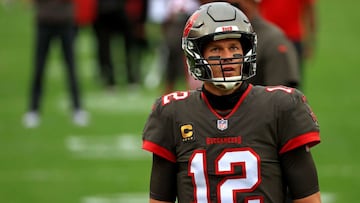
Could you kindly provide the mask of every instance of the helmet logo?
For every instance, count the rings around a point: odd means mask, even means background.
[[[232,27],[230,26],[228,27],[222,27],[223,32],[230,31],[232,31]]]
[[[225,26],[217,27],[215,30],[215,32],[226,32],[235,31],[239,31],[239,28],[237,26],[231,25],[233,26]]]
[[[183,33],[183,37],[187,37],[195,21],[198,17],[200,13],[198,12],[197,12],[191,16],[188,20],[185,26]]]

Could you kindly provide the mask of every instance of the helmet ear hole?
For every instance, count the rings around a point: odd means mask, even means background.
[[[196,63],[194,68],[193,73],[195,75],[199,78],[212,78],[212,71],[206,59],[198,59]]]

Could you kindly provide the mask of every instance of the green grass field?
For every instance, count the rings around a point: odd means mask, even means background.
[[[23,127],[21,120],[27,106],[30,77],[32,68],[33,24],[31,8],[21,4],[14,4],[9,7],[0,6],[0,203],[111,203],[120,202],[133,203],[146,202],[151,156],[141,150],[141,132],[153,101],[160,93],[161,88],[149,89],[143,87],[136,92],[128,90],[123,78],[115,94],[109,94],[101,88],[95,77],[94,56],[91,44],[91,37],[86,29],[80,32],[77,43],[78,47],[77,55],[84,103],[91,116],[91,125],[83,128],[75,126],[71,123],[71,115],[65,73],[61,66],[62,61],[57,48],[52,49],[46,75],[46,86],[42,109],[42,121],[40,127],[33,129],[27,129]],[[358,78],[360,74],[360,59],[357,48],[360,44],[359,8],[360,4],[356,1],[344,0],[342,4],[335,0],[319,1],[319,29],[316,55],[307,65],[303,90],[306,94],[318,118],[321,127],[322,143],[312,150],[317,163],[324,203],[334,203],[357,202],[357,193],[360,187],[360,163],[358,143],[360,143],[359,107],[360,101]],[[119,77],[125,72],[119,66]],[[149,72],[144,65],[143,75]]]

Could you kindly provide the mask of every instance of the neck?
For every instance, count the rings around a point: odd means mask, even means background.
[[[211,91],[204,85],[202,89],[202,90],[208,100],[210,104],[214,109],[221,110],[227,110],[232,109],[236,105],[240,98],[246,90],[248,86],[247,82],[243,82],[238,86],[231,91],[231,93],[227,94],[213,94],[215,93]]]
[[[229,89],[227,89],[217,86],[212,82],[204,82],[203,88],[207,91],[214,95],[221,96],[229,95],[236,91],[241,85],[243,83],[241,82],[233,87],[235,88]]]

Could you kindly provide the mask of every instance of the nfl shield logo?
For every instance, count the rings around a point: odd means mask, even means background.
[[[228,120],[220,119],[222,120],[217,120],[217,128],[222,131],[227,129],[228,127]]]

